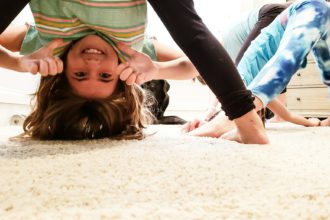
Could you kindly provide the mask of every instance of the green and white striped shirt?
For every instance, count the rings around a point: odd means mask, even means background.
[[[56,38],[61,38],[68,42],[65,47],[55,49],[55,54],[59,55],[63,53],[72,41],[78,40],[88,35],[97,34],[113,46],[121,58],[125,55],[116,49],[116,42],[123,42],[140,51],[142,48],[146,23],[147,11],[146,0],[55,0],[32,0],[30,5],[35,21],[36,27],[31,26],[23,42],[21,53],[26,54],[30,53],[40,48]]]

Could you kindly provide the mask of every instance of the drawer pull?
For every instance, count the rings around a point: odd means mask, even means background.
[[[301,98],[299,97],[296,98],[297,101],[301,101]]]

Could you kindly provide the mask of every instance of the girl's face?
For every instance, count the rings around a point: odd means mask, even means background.
[[[118,57],[112,46],[97,35],[90,35],[85,37],[73,45],[69,52],[68,52],[66,68],[66,76],[70,85],[75,93],[81,97],[102,99],[110,96],[115,91],[119,77],[115,72],[118,65]]]

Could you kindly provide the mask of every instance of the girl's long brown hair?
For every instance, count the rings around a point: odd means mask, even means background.
[[[119,80],[116,91],[109,97],[104,99],[88,99],[80,97],[74,94],[67,81],[66,77],[63,73],[55,76],[42,77],[39,88],[35,95],[35,104],[34,109],[31,114],[27,117],[23,125],[25,134],[33,138],[45,140],[64,139],[64,140],[73,139],[84,139],[105,138],[112,137],[120,139],[142,139],[144,136],[142,130],[146,124],[150,122],[152,116],[144,105],[145,101],[145,95],[142,89],[138,85],[129,86]]]

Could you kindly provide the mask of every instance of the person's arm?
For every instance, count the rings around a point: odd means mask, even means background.
[[[4,34],[2,40],[4,41],[0,47],[0,67],[8,68],[16,71],[23,72],[30,72],[34,74],[38,72],[42,75],[53,75],[62,72],[63,68],[63,64],[61,60],[57,57],[53,57],[52,54],[54,48],[63,44],[63,41],[59,40],[55,40],[34,53],[26,56],[22,56],[14,54],[11,50],[18,51],[21,45],[23,33],[16,33],[16,39],[10,39],[9,35],[5,35],[12,31],[8,26],[21,11],[31,0],[16,0],[14,1],[2,1],[0,9],[0,31],[1,35]],[[11,40],[12,43],[6,44]]]
[[[2,46],[0,44],[0,67],[16,71],[21,71],[21,69],[19,66],[19,56],[18,56],[12,52],[8,50]]]
[[[192,79],[199,75],[199,74],[193,65],[187,57],[182,57],[171,61],[163,62],[155,62],[156,65],[158,69],[158,73],[152,78],[154,79],[166,79],[179,80],[183,80]]]
[[[19,60],[21,56],[18,55],[13,52],[15,52],[19,51],[23,40],[25,35],[27,31],[27,27],[26,25],[23,25],[19,26],[9,26],[0,36],[0,67],[9,69],[17,71],[22,71],[22,70],[19,64]]]
[[[296,124],[305,126],[309,127],[310,126],[319,126],[320,124],[320,120],[314,118],[310,120],[307,119],[302,116],[293,113],[288,110],[279,100],[275,99],[274,100],[270,102],[267,106],[268,108],[276,114],[277,114],[283,119],[286,121]]]
[[[143,53],[137,51],[131,48],[123,43],[118,43],[117,47],[131,58],[126,60],[126,62],[119,65],[116,70],[116,74],[120,75],[120,79],[127,82],[125,84],[131,85],[135,83],[140,84],[152,80],[167,79],[178,80],[182,80],[191,79],[199,75],[199,74],[189,59],[185,56],[173,60],[162,62],[158,62],[152,61],[150,57]]]
[[[19,52],[24,38],[28,30],[29,26],[27,25],[20,25],[16,26],[9,26],[0,36],[0,45],[13,52]]]
[[[156,55],[157,53],[157,58],[159,62],[169,61],[182,57],[186,56],[185,55],[181,50],[175,49],[157,40],[153,40],[152,42],[155,49]]]
[[[158,74],[152,79],[162,79],[183,80],[192,79],[199,75],[199,74],[189,59],[185,55],[181,50],[177,50],[170,47],[164,44],[157,40],[153,40],[154,47],[157,54],[158,62],[154,62],[157,66],[158,70]]]
[[[65,44],[63,40],[59,39],[54,40],[37,51],[31,54],[23,56],[13,52],[16,52],[20,50],[25,35],[28,30],[28,26],[24,25],[20,26],[11,26],[6,29],[0,36],[0,67],[20,72],[29,72],[33,74],[39,73],[43,76],[51,75],[55,75],[63,71],[63,64],[61,60],[57,57],[53,57],[53,50],[61,45]]]

